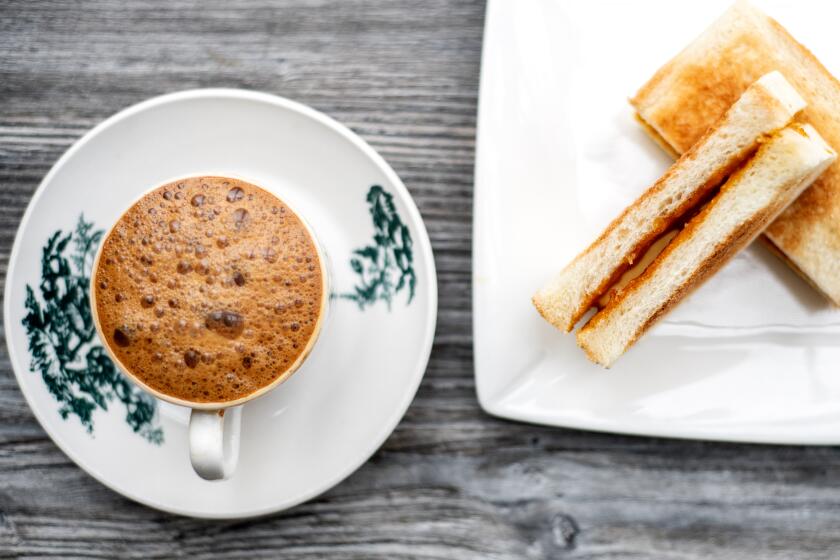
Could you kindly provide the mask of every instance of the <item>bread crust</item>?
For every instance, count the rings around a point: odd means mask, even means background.
[[[650,138],[664,151],[674,160],[679,159],[680,153],[675,150],[661,134],[654,128],[637,112],[634,115],[635,120],[643,127]]]
[[[826,293],[818,286],[792,261],[765,235],[761,235],[760,239],[768,250],[775,255],[789,266],[795,274],[815,290],[821,294],[826,299],[828,303],[833,303],[830,296]]]

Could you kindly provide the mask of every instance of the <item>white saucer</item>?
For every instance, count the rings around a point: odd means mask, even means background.
[[[44,429],[70,458],[105,485],[141,503],[170,512],[207,518],[237,518],[279,511],[316,496],[341,481],[368,459],[394,429],[412,400],[427,365],[435,327],[437,304],[436,277],[430,242],[418,210],[400,179],[378,154],[347,128],[305,106],[267,94],[219,89],[181,92],[152,99],[120,112],[93,129],[68,150],[45,177],[24,215],[11,255],[6,283],[4,316],[10,356],[21,390]],[[191,470],[186,439],[187,410],[153,400],[126,381],[100,353],[90,317],[87,289],[90,264],[98,239],[93,233],[108,228],[141,192],[170,178],[201,174],[227,174],[244,178],[278,194],[309,220],[331,259],[334,297],[329,323],[310,358],[296,375],[271,393],[245,406],[240,463],[234,477],[224,482],[205,482]],[[376,284],[371,268],[381,266],[388,255],[385,275],[391,283]],[[376,224],[392,233],[391,241],[374,241]],[[75,258],[83,240],[91,241],[84,260]],[[88,231],[79,231],[80,220],[92,225]],[[414,258],[398,250],[408,246]]]

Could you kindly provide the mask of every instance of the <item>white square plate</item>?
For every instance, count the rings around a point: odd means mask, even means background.
[[[590,242],[606,223],[668,168],[670,161],[636,124],[627,99],[664,63],[714,20],[730,4],[725,0],[700,3],[532,0],[493,0],[488,9],[481,81],[475,197],[474,276],[475,363],[479,400],[486,411],[497,416],[551,425],[615,432],[689,438],[796,444],[840,444],[840,314],[758,243],[747,249],[652,330],[608,371],[588,362],[571,335],[564,335],[541,320],[529,301],[534,291]],[[835,75],[840,75],[840,51],[836,47],[837,7],[829,3],[777,2],[756,2],[814,52]]]

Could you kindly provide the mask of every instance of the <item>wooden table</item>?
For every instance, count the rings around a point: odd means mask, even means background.
[[[408,414],[384,446],[364,467],[326,495],[284,513],[250,521],[210,522],[171,516],[133,503],[100,485],[65,457],[39,427],[20,395],[3,344],[0,377],[0,556],[110,557],[133,558],[209,557],[518,559],[523,558],[833,558],[840,555],[840,448],[724,444],[616,436],[517,424],[488,417],[477,405],[473,375],[470,290],[471,212],[476,113],[484,7],[481,0],[212,0],[46,2],[20,1],[0,3],[0,265],[5,269],[18,222],[37,184],[62,152],[86,130],[123,107],[161,93],[196,87],[221,86],[263,90],[306,102],[350,126],[382,153],[408,185],[428,225],[439,273],[440,313],[434,348],[426,376]]]

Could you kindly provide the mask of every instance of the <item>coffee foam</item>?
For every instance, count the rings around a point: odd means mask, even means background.
[[[321,265],[314,241],[298,216],[272,194],[244,181],[221,177],[194,177],[165,185],[145,195],[122,216],[104,241],[94,278],[97,315],[107,344],[125,368],[149,387],[172,397],[198,403],[232,401],[247,396],[281,377],[299,358],[318,329],[324,293]]]

